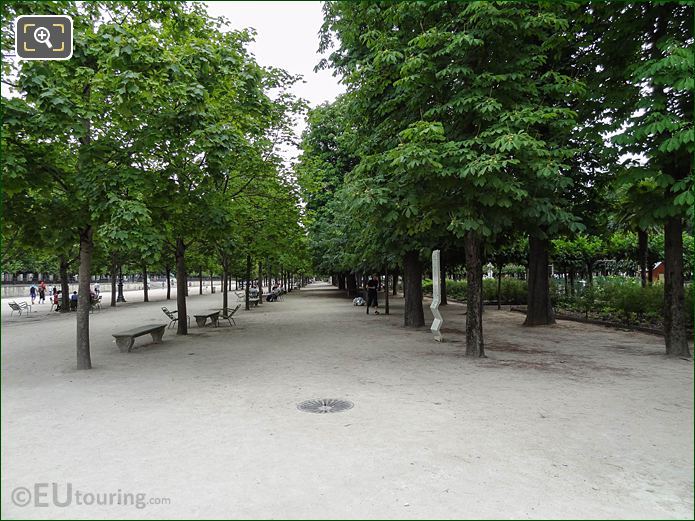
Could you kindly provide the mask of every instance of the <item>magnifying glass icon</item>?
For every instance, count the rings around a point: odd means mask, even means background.
[[[37,42],[45,44],[50,50],[52,46],[50,40],[50,31],[44,27],[38,27],[34,32],[34,37]]]

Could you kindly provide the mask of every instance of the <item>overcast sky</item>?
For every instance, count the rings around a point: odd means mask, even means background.
[[[318,33],[322,23],[322,3],[317,1],[267,2],[253,1],[243,2],[214,2],[207,2],[209,13],[214,16],[223,16],[229,20],[232,29],[239,29],[251,27],[256,30],[256,41],[249,45],[259,64],[280,67],[293,74],[299,74],[303,76],[305,83],[295,85],[294,93],[307,100],[312,107],[316,106],[326,101],[331,101],[346,90],[329,71],[314,72],[314,68],[321,58],[317,51],[319,43]],[[299,124],[297,131],[302,131],[305,125]]]

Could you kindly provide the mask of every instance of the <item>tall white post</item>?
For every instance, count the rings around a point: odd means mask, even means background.
[[[433,290],[433,299],[430,307],[434,318],[431,328],[435,340],[441,342],[443,338],[440,331],[443,323],[443,319],[441,314],[438,309],[441,301],[441,286],[440,263],[440,250],[434,250],[432,253],[432,268]]]

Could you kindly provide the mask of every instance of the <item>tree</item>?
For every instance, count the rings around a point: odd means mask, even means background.
[[[663,224],[665,239],[664,333],[667,354],[678,356],[689,356],[683,282],[683,237],[684,220],[692,217],[691,211],[695,201],[692,171],[692,157],[695,150],[695,134],[692,117],[693,111],[694,64],[693,43],[693,8],[685,3],[659,3],[626,5],[616,12],[621,18],[619,25],[624,24],[623,18],[638,21],[631,28],[638,44],[631,47],[633,63],[618,72],[639,89],[640,97],[629,106],[629,115],[621,121],[620,132],[613,139],[623,153],[635,154],[645,159],[643,164],[634,165],[625,172],[621,182],[631,185],[648,182],[657,186],[649,213],[646,209],[642,212],[644,224]],[[607,62],[611,59],[607,53],[601,57]],[[653,208],[654,201],[658,201],[658,207]],[[604,51],[613,49],[607,46]]]
[[[574,219],[562,206],[561,191],[569,186],[564,160],[573,153],[565,138],[574,121],[574,113],[563,101],[578,89],[576,80],[544,65],[565,47],[564,39],[555,33],[566,31],[568,23],[561,10],[552,7],[509,3],[382,4],[327,2],[322,49],[329,49],[334,33],[340,43],[329,60],[351,87],[353,128],[358,129],[360,163],[351,175],[350,182],[361,181],[351,193],[362,217],[370,204],[414,265],[414,254],[453,235],[465,243],[468,280],[467,354],[483,356],[482,327],[482,245],[513,224],[513,216],[520,211],[541,241],[552,228],[573,225]],[[537,279],[547,295],[547,276]]]
[[[80,253],[79,281],[80,285],[77,319],[77,367],[84,370],[91,367],[89,340],[90,279],[95,230],[118,215],[124,225],[147,218],[147,211],[134,195],[141,186],[128,159],[132,152],[130,136],[138,130],[137,118],[127,117],[140,111],[150,78],[148,68],[158,57],[157,41],[148,36],[154,25],[170,12],[170,8],[143,2],[134,5],[116,2],[86,4],[62,3],[51,4],[47,11],[59,10],[61,14],[71,14],[75,23],[73,56],[70,60],[22,62],[18,70],[16,89],[31,110],[28,120],[39,139],[68,151],[73,159],[65,164],[62,171],[51,171],[52,190],[66,193],[70,204],[70,229],[74,230]],[[128,179],[130,193],[126,195],[117,187],[124,185],[124,177]]]

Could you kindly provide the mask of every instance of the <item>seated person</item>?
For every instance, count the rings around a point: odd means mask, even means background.
[[[268,294],[266,298],[267,302],[272,302],[277,301],[279,294],[279,287],[276,283],[272,288],[271,292]]]
[[[258,289],[254,284],[253,286],[249,288],[249,297],[252,298],[258,298],[259,291]]]

